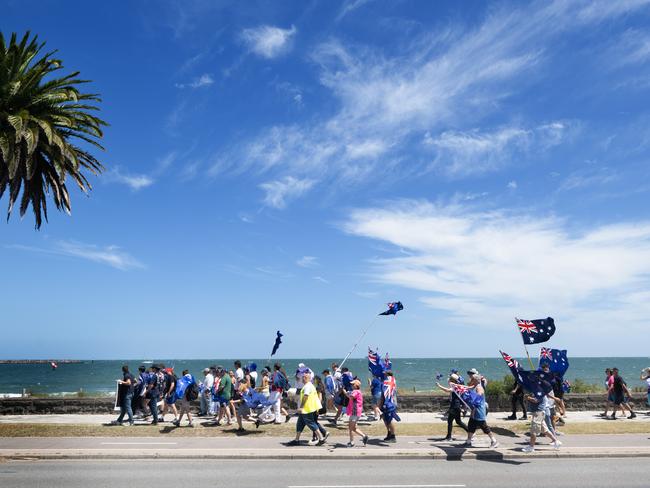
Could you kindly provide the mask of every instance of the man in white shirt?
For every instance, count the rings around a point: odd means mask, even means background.
[[[234,360],[235,372],[235,389],[238,389],[241,383],[244,378],[244,370],[243,372],[241,361],[237,360],[235,362]]]
[[[209,414],[214,414],[214,406],[212,398],[212,389],[214,382],[214,376],[209,368],[205,368],[203,371],[204,375],[203,387],[203,391],[200,397],[200,416],[206,416]]]

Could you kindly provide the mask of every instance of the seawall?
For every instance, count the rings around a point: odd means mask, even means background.
[[[31,398],[6,398],[0,399],[0,415],[58,414],[107,414],[113,411],[114,399],[105,397],[69,398]],[[404,394],[399,396],[399,410],[407,412],[433,412],[446,409],[448,405],[448,397],[439,395],[413,394]],[[576,411],[597,410],[602,409],[606,398],[604,394],[567,394],[564,399],[568,409]],[[487,396],[491,411],[510,411],[511,405],[509,396]],[[638,397],[632,400],[638,405],[642,405],[646,399]],[[366,409],[370,408],[367,395],[364,402]],[[193,403],[194,410],[198,411],[198,400]],[[295,402],[291,399],[288,406],[295,408]]]

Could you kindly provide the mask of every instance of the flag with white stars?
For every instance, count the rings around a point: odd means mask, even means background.
[[[539,364],[540,368],[544,364],[548,364],[550,371],[557,374],[561,379],[569,368],[569,364],[567,356],[567,350],[552,349],[546,348],[542,348],[540,355]]]
[[[521,385],[523,389],[527,391],[539,399],[553,390],[551,383],[552,378],[551,373],[548,374],[541,371],[530,371],[524,370],[516,360],[504,352],[500,351],[504,360],[510,369],[517,382]]]
[[[522,336],[524,344],[533,344],[542,343],[548,341],[555,332],[554,318],[548,317],[546,319],[524,320],[516,318],[517,325]]]

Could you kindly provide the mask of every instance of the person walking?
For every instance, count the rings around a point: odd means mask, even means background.
[[[200,409],[199,416],[205,417],[214,412],[214,410],[211,391],[214,383],[214,377],[210,369],[211,368],[204,368],[203,372],[204,376],[204,380],[202,384],[200,395]]]
[[[323,445],[330,434],[326,431],[324,436],[322,433],[315,415],[322,407],[315,387],[311,381],[311,370],[306,370],[303,374],[302,382],[303,384],[300,394],[300,399],[298,411],[298,420],[296,426],[296,438],[288,443],[289,446],[299,445],[300,437],[305,427],[309,428],[316,436],[316,440],[310,440],[308,445]]]
[[[520,420],[527,420],[527,413],[526,408],[524,402],[524,393],[523,389],[519,383],[515,380],[513,387],[511,391],[511,403],[512,413],[506,420],[517,420],[517,405],[521,406],[522,414]]]
[[[283,393],[289,389],[289,383],[285,372],[280,363],[275,363],[273,367],[274,371],[270,380],[270,387],[269,404],[258,418],[256,422],[257,427],[262,424],[267,423],[281,424],[281,402]],[[287,419],[288,421],[288,415],[286,415]]]
[[[116,420],[117,421],[111,422],[115,425],[123,425],[123,421],[125,414],[128,415],[128,422],[131,426],[134,424],[133,419],[132,403],[134,391],[135,379],[133,375],[129,372],[129,368],[126,364],[122,366],[123,379],[118,381],[118,396],[121,397],[120,408],[120,414]]]
[[[490,448],[495,448],[499,446],[498,442],[487,423],[487,408],[485,400],[485,391],[482,385],[481,377],[476,370],[469,370],[468,374],[470,378],[469,387],[474,389],[480,400],[477,407],[472,408],[467,428],[468,432],[467,439],[464,446],[473,447],[472,440],[477,429],[480,428],[490,439]]]
[[[219,410],[216,424],[217,426],[221,425],[221,420],[225,414],[227,425],[232,425],[230,407],[230,401],[232,397],[232,380],[228,372],[222,367],[218,367],[217,372],[220,381],[217,391],[217,407]]]
[[[162,412],[160,418],[160,422],[164,422],[164,416],[170,408],[174,416],[173,421],[176,421],[178,417],[178,411],[175,404],[176,402],[175,391],[177,378],[176,378],[173,367],[164,369],[165,385],[164,399]]]
[[[368,379],[370,388],[371,398],[372,416],[369,416],[369,420],[375,421],[380,419],[381,415],[381,411],[379,406],[381,401],[382,380],[377,376],[373,376],[372,379]]]
[[[442,390],[450,394],[450,406],[447,415],[447,434],[443,441],[453,441],[452,432],[454,422],[466,432],[468,431],[468,426],[461,420],[461,413],[464,403],[457,393],[453,389],[444,387],[438,382],[435,384]],[[459,384],[459,375],[453,372],[449,377],[449,384]]]
[[[615,421],[616,417],[616,409],[619,408],[624,416],[626,408],[630,413],[629,419],[636,418],[636,414],[633,411],[629,403],[629,400],[632,396],[630,390],[629,390],[625,381],[619,374],[618,368],[612,368],[612,374],[613,378],[612,387],[614,410],[610,418]]]
[[[149,378],[148,394],[149,402],[149,406],[152,417],[152,425],[158,425],[158,403],[164,391],[165,383],[165,377],[159,365],[152,365],[152,372]]]
[[[385,379],[382,386],[382,394],[380,404],[381,416],[387,430],[387,434],[383,441],[392,443],[396,442],[394,421],[399,421],[401,420],[397,412],[397,391],[395,379],[391,370],[385,372]]]
[[[188,427],[193,427],[192,417],[190,411],[190,395],[193,390],[193,386],[196,382],[193,376],[189,372],[188,370],[182,370],[182,377],[186,383],[186,387],[184,391],[180,393],[177,402],[179,405],[179,415],[178,419],[173,421],[173,424],[179,428],[183,415],[186,415],[188,420]]]
[[[545,397],[538,399],[533,395],[529,394],[525,396],[528,406],[528,411],[531,417],[530,432],[529,444],[522,449],[522,452],[530,453],[535,451],[535,446],[537,437],[542,434],[546,420],[545,403]],[[553,447],[558,450],[562,444],[551,430],[547,430],[546,435],[552,440]]]
[[[369,437],[357,428],[357,423],[363,412],[363,396],[361,390],[361,383],[357,378],[351,381],[352,390],[345,393],[349,400],[346,413],[349,419],[348,423],[349,441],[347,447],[354,447],[354,433],[361,437],[364,448],[366,447]]]

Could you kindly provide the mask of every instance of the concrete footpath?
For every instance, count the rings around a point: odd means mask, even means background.
[[[439,438],[418,436],[399,436],[396,443],[385,443],[379,438],[371,438],[367,446],[363,447],[359,441],[353,448],[346,447],[347,437],[330,437],[324,446],[307,446],[306,442],[309,436],[305,435],[304,445],[293,447],[286,446],[288,439],[276,437],[254,437],[250,436],[209,438],[187,437],[168,439],[157,437],[96,437],[90,438],[78,437],[44,438],[34,437],[12,438],[0,438],[0,459],[156,459],[344,459],[358,458],[367,459],[432,459],[449,460],[472,459],[491,459],[500,460],[530,458],[577,458],[650,457],[650,439],[648,434],[602,435],[587,435],[563,436],[560,450],[553,449],[546,439],[541,439],[535,453],[524,453],[520,450],[528,443],[526,435],[498,436],[500,446],[490,450],[487,436],[481,435],[476,438],[475,447],[466,448],[462,446],[462,438],[456,441],[444,441]]]

